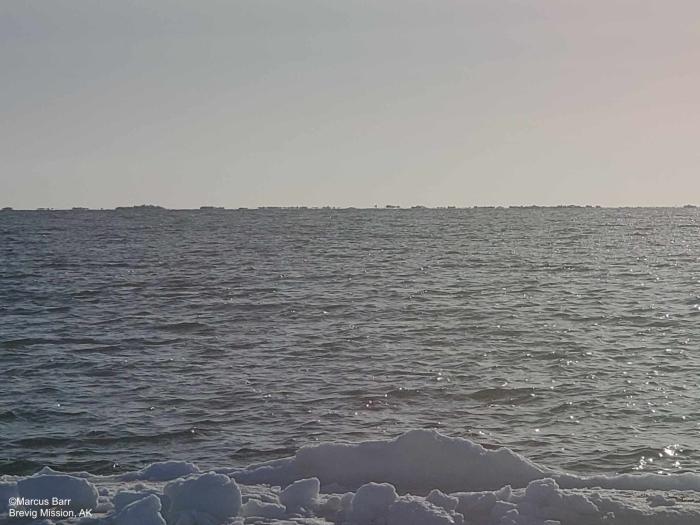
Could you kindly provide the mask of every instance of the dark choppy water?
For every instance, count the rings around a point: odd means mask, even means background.
[[[300,210],[105,212],[0,212],[0,473],[30,472],[40,465],[105,472],[165,459],[189,459],[205,465],[244,464],[291,454],[296,447],[314,440],[354,440],[395,435],[414,427],[437,427],[448,434],[511,447],[544,464],[580,472],[648,470],[700,470],[700,223],[697,209],[482,209],[472,210]]]

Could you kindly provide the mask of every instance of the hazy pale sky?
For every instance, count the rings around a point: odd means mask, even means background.
[[[413,205],[536,204],[671,205],[700,202],[700,1],[575,0],[570,1],[308,0],[192,1],[2,0],[0,10],[0,205],[19,208],[122,205],[154,202],[169,207],[287,205]]]

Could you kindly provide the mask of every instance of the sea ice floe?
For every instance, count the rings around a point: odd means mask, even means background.
[[[369,441],[357,444],[322,444],[300,448],[294,458],[271,462],[234,474],[235,478],[244,483],[282,483],[305,477],[318,477],[324,487],[355,489],[367,482],[379,480],[390,483],[400,492],[424,492],[434,488],[444,491],[497,489],[507,484],[523,487],[530,481],[541,478],[548,472],[506,448],[487,450],[477,444],[467,440],[446,437],[431,431],[416,430],[407,433],[392,441]]]
[[[508,449],[488,450],[468,440],[446,437],[434,431],[412,431],[394,440],[346,444],[323,444],[301,448],[294,457],[243,468],[224,468],[204,474],[192,463],[172,462],[155,464],[134,473],[108,476],[61,474],[45,469],[38,475],[26,477],[0,476],[0,525],[19,523],[9,516],[17,497],[38,500],[56,498],[71,499],[70,508],[94,508],[95,519],[44,520],[35,522],[91,525],[391,525],[697,525],[700,521],[700,474],[664,475],[645,474],[584,477],[544,469]]]

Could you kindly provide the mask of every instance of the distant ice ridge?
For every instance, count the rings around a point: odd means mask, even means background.
[[[192,463],[175,462],[157,463],[139,471],[115,476],[96,476],[85,473],[63,474],[45,468],[34,476],[22,478],[7,476],[0,478],[0,523],[72,523],[104,525],[208,525],[257,524],[280,525],[572,525],[697,525],[700,521],[700,474],[661,475],[647,474],[583,477],[548,470],[505,448],[490,451],[469,440],[447,437],[433,431],[415,430],[390,441],[371,441],[355,444],[323,444],[304,447],[293,457],[240,469],[226,468],[204,474]],[[41,502],[56,497],[72,502],[56,508],[74,511],[77,516],[19,521],[9,513],[47,507]],[[78,517],[79,509],[90,508],[94,517]]]

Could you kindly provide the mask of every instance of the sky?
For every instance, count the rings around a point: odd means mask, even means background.
[[[18,208],[87,206],[96,208],[148,203],[170,207],[292,205],[320,206],[585,204],[654,206],[700,204],[700,1],[559,0],[252,0],[248,1],[4,0],[0,4],[0,205]]]

